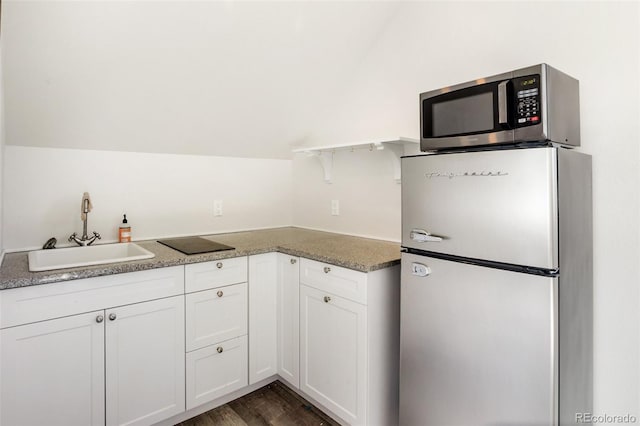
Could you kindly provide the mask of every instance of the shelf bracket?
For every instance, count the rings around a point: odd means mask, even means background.
[[[318,159],[323,169],[325,183],[330,184],[332,183],[333,154],[332,151],[311,151],[307,154]]]
[[[393,166],[394,175],[394,179],[399,185],[401,182],[401,158],[404,154],[404,145],[398,144],[383,142],[382,145],[384,149],[390,151],[392,154],[391,158]]]

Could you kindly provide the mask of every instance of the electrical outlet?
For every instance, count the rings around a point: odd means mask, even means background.
[[[331,215],[338,216],[339,214],[339,200],[331,200]]]
[[[213,211],[214,216],[222,216],[223,214],[223,201],[221,200],[214,200],[214,204]]]

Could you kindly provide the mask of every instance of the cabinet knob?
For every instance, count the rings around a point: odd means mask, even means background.
[[[295,264],[297,263],[297,259],[291,258],[290,261],[291,264]]]
[[[217,347],[217,349],[216,349],[218,353],[222,353],[223,351],[223,347]]]
[[[223,267],[223,263],[222,262],[218,262],[216,265],[217,268],[220,269]]]
[[[331,268],[326,266],[323,269],[325,273],[329,273],[331,270]]]
[[[96,322],[98,323],[102,323],[104,320],[104,316],[102,315],[98,315],[96,318]]]
[[[331,297],[329,296],[324,296],[324,302],[327,303],[331,301]]]
[[[224,291],[219,290],[218,292],[217,290],[217,295],[218,297],[222,297],[224,293],[222,292]]]
[[[116,320],[117,317],[115,313],[111,313],[110,315],[109,313],[109,320],[113,321]]]

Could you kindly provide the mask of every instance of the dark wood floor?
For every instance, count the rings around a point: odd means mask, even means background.
[[[258,426],[264,425],[285,426],[289,425],[310,426],[339,426],[337,423],[279,381],[275,381],[268,385],[229,403],[195,417],[179,424],[176,426]]]

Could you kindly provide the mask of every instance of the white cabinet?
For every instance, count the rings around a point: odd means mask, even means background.
[[[295,388],[299,388],[300,384],[299,375],[299,361],[300,357],[299,340],[299,278],[300,262],[298,257],[277,253],[278,276],[277,283],[277,372],[287,383]]]
[[[0,339],[0,423],[4,425],[105,425],[150,425],[184,411],[184,268],[182,266],[0,291],[1,322]]]
[[[187,409],[193,408],[246,386],[248,377],[247,360],[247,336],[241,337],[229,340],[194,351],[187,353],[186,364],[187,387],[186,391]]]
[[[299,388],[299,261],[298,257],[277,253],[268,253],[249,257],[249,383],[252,384],[278,374],[293,387]]]
[[[247,334],[247,283],[242,283],[229,286],[225,286],[186,295],[186,350],[191,351],[239,336]]]
[[[108,309],[105,316],[106,324],[106,426],[119,425],[149,425],[185,411],[185,378],[184,295],[168,298],[115,308]]]
[[[278,253],[267,253],[249,257],[249,385],[277,374],[277,296],[278,274]]]
[[[399,266],[364,273],[301,258],[300,273],[300,389],[346,423],[352,425],[379,425],[392,426],[398,424],[399,299]]]
[[[247,269],[248,265],[246,256],[218,261],[187,265],[185,270],[186,310],[186,408],[191,409],[247,386],[248,382],[248,351],[247,338],[248,320]]]
[[[0,330],[0,425],[98,426],[105,423],[104,391],[104,310]]]
[[[341,297],[303,285],[300,289],[301,333],[301,389],[336,414],[351,424],[366,424],[367,370],[366,341],[367,326],[365,306]]]

